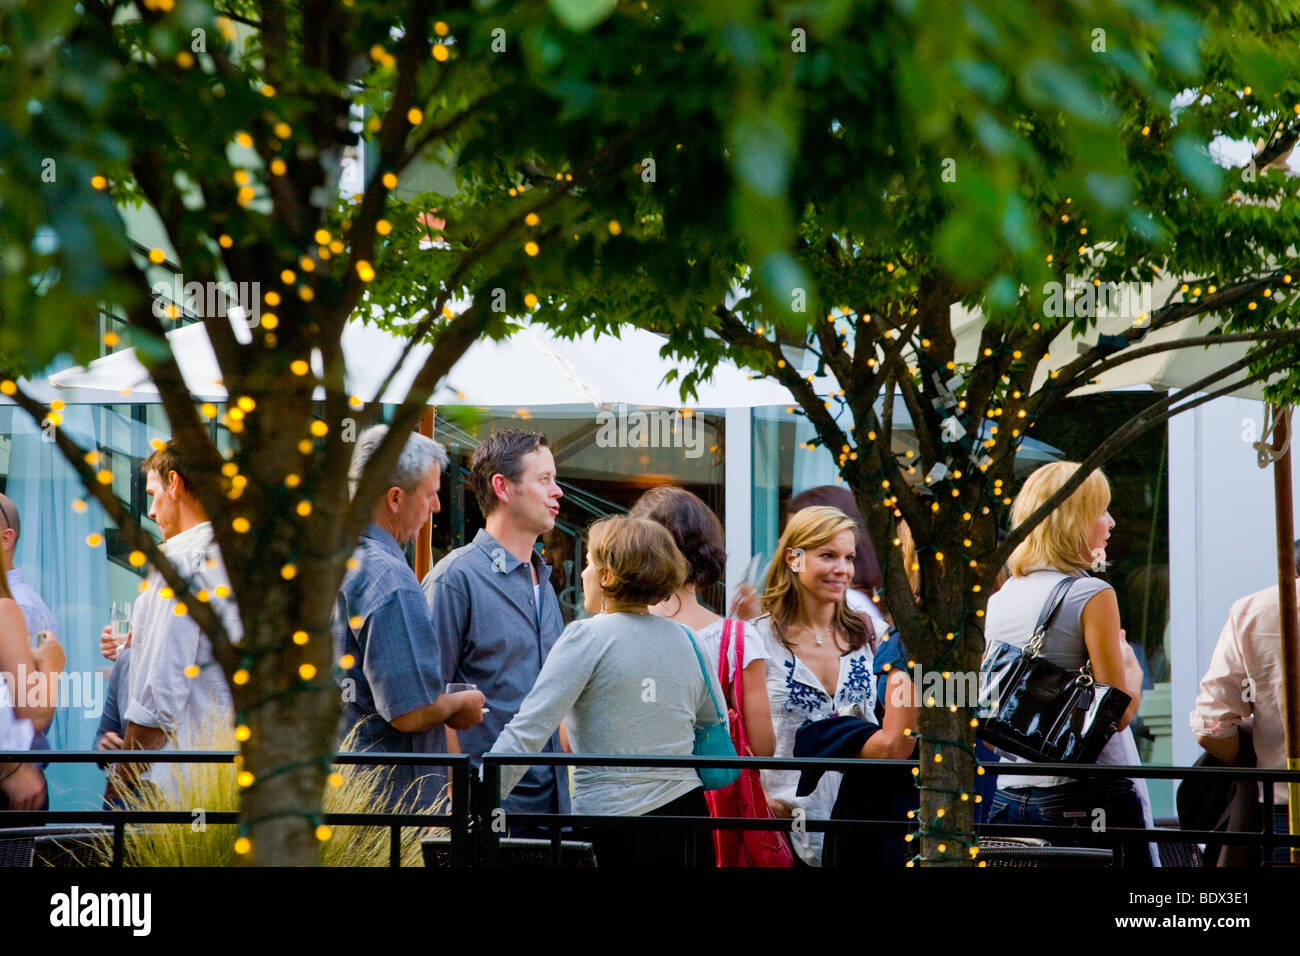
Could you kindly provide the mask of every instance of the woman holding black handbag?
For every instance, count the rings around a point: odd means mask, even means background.
[[[1106,543],[1115,524],[1108,511],[1111,490],[1104,474],[1096,469],[1073,494],[1028,535],[1007,561],[1008,581],[989,599],[985,627],[986,642],[1025,647],[1047,606],[1050,613],[1041,649],[1042,658],[1071,671],[1089,665],[1095,683],[1121,690],[1132,698],[1096,763],[1135,764],[1138,755],[1128,725],[1138,711],[1143,672],[1123,635],[1115,592],[1108,583],[1087,575],[1087,569],[1104,567]],[[1104,828],[1145,828],[1143,802],[1132,780],[1083,781],[1062,776],[1022,776],[1002,774],[987,822],[1082,827],[1090,832]],[[1012,508],[1013,528],[1036,510],[1076,472],[1078,463],[1058,462],[1038,468],[1025,483]],[[1147,843],[1125,843],[1125,865],[1142,867],[1152,865]]]

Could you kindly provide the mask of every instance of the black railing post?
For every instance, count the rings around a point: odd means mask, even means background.
[[[1274,824],[1275,804],[1274,786],[1272,782],[1264,781],[1260,786],[1263,792],[1263,814],[1262,829],[1263,833],[1261,850],[1263,857],[1261,863],[1265,866],[1271,866],[1274,862],[1276,844],[1274,836],[1275,828]]]
[[[120,822],[115,822],[113,826],[112,861],[112,867],[119,868],[123,866],[124,858],[124,824]]]
[[[489,756],[485,756],[482,765],[482,776],[477,788],[477,797],[475,810],[476,848],[476,865],[491,867],[497,864],[500,831],[498,826],[503,817],[503,811],[499,812],[500,766]]]
[[[451,805],[450,848],[451,866],[456,867],[467,867],[472,864],[471,855],[472,850],[470,828],[471,809],[470,802],[470,780],[472,769],[467,758],[451,765]]]

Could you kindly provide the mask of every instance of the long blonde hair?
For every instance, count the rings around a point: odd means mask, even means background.
[[[1093,527],[1098,518],[1107,511],[1111,498],[1110,484],[1103,472],[1099,468],[1090,473],[1079,488],[1041,522],[1012,553],[1007,562],[1007,569],[1012,576],[1023,576],[1034,570],[1049,568],[1070,572],[1087,568],[1091,562],[1087,556]],[[1014,502],[1011,515],[1012,528],[1017,527],[1063,485],[1080,468],[1079,463],[1064,461],[1044,465],[1030,475]]]
[[[785,628],[798,612],[801,598],[794,573],[786,562],[786,555],[791,549],[800,548],[809,551],[827,544],[845,530],[853,531],[855,543],[858,539],[857,523],[835,507],[815,506],[802,509],[791,515],[781,536],[767,574],[762,600],[763,611],[770,615],[774,633],[788,649],[794,646],[785,638]],[[845,634],[851,650],[859,649],[868,641],[867,626],[861,616],[849,608],[842,597],[836,611],[836,625]]]

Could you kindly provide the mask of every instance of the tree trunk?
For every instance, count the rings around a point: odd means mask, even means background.
[[[936,610],[911,655],[918,665],[911,674],[921,705],[918,721],[921,735],[918,782],[920,789],[917,834],[913,839],[920,866],[971,866],[977,862],[977,844],[973,826],[976,801],[975,730],[973,723],[979,698],[979,666],[984,644],[982,626],[983,602],[976,591],[967,605],[968,577],[960,572],[938,579],[934,589]]]
[[[238,857],[242,864],[262,866],[312,866],[320,864],[320,827],[324,788],[338,740],[341,698],[332,676],[334,649],[327,628],[312,629],[306,645],[294,643],[294,616],[284,611],[299,596],[322,590],[324,578],[334,577],[325,571],[260,591],[245,588],[245,605],[241,610],[247,631],[240,647],[249,676],[247,683],[233,686],[237,723],[248,727],[249,737],[241,744],[242,760],[240,771],[253,774],[252,782],[241,789],[240,833],[251,841],[251,849]],[[305,663],[316,670],[308,679],[300,669]]]
[[[923,735],[920,758],[920,806],[918,817],[920,864],[928,866],[970,866],[975,860],[970,851],[976,844],[973,826],[975,795],[972,783],[974,779],[974,730],[970,725],[973,712],[970,708],[959,707],[955,713],[945,706],[923,707],[920,717],[920,727]]]

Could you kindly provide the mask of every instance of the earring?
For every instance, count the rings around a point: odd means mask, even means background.
[[[606,607],[606,600],[603,595],[601,599],[600,609],[600,613],[605,613]]]

